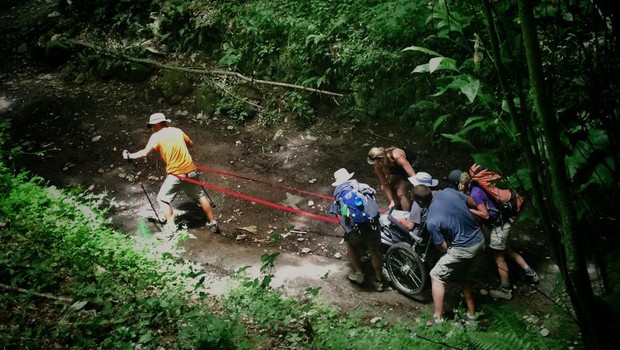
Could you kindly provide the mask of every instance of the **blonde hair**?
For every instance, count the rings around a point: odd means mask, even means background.
[[[374,165],[378,163],[381,167],[382,173],[387,181],[389,182],[390,176],[390,172],[389,170],[390,166],[394,161],[393,151],[399,148],[395,147],[391,147],[387,148],[381,147],[373,147],[368,151],[367,161],[369,164]]]
[[[464,191],[468,186],[471,181],[471,177],[469,173],[467,172],[462,172],[460,176],[459,181],[458,187],[459,191]]]

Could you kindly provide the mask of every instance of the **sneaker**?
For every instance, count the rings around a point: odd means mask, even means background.
[[[217,234],[221,232],[219,227],[217,223],[217,222],[213,221],[215,222],[208,222],[206,225],[206,227],[208,227],[212,233]]]
[[[500,288],[496,290],[491,290],[489,291],[489,295],[494,299],[500,299],[511,300],[512,296],[512,290],[508,290],[503,288]]]
[[[349,280],[358,284],[363,284],[365,280],[365,277],[363,273],[358,273],[354,271],[350,271],[348,274],[348,278]]]
[[[378,292],[383,292],[384,290],[383,281],[376,281],[375,279],[374,286],[375,290]]]
[[[527,273],[526,272],[526,276],[532,284],[536,284],[540,282],[540,279],[536,272],[532,270],[531,272]]]
[[[444,319],[440,317],[434,317],[434,318],[428,321],[427,320],[426,326],[431,327],[435,325],[440,324],[444,322]]]

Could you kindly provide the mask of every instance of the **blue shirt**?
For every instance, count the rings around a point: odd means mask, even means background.
[[[483,236],[471,213],[467,204],[467,200],[468,196],[451,188],[448,188],[440,191],[433,192],[433,200],[429,208],[428,218],[426,223],[428,231],[430,232],[436,245],[441,245],[445,240],[449,246],[462,247],[469,247],[479,243],[483,240]]]

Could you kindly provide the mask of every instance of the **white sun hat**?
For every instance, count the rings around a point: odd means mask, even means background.
[[[353,177],[354,173],[354,172],[350,173],[344,168],[339,168],[334,174],[335,183],[334,181],[331,186],[337,186],[345,182]]]
[[[166,122],[170,123],[171,121],[172,120],[167,119],[163,113],[155,113],[151,115],[149,119],[149,122],[147,122],[147,127],[150,128],[154,125],[162,122]]]
[[[420,185],[424,185],[428,187],[435,187],[439,182],[439,180],[435,179],[433,179],[431,175],[429,173],[423,172],[417,172],[416,175],[408,178],[409,182],[416,186]]]

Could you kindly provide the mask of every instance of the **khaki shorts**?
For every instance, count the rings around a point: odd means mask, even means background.
[[[157,196],[157,199],[165,203],[170,204],[175,198],[178,192],[183,191],[192,198],[198,199],[202,196],[205,196],[203,189],[200,185],[183,180],[172,174],[168,174],[163,183]],[[198,178],[199,172],[195,171],[187,174],[188,178],[196,180]]]
[[[438,260],[436,264],[430,272],[431,277],[443,283],[451,282],[461,280],[466,280],[470,277],[472,268],[475,264],[477,256],[480,256],[485,246],[483,239],[481,242],[473,246],[465,248],[459,247],[450,247],[447,252]]]
[[[491,228],[489,238],[489,248],[496,250],[506,250],[508,245],[508,240],[510,233],[511,223],[505,223],[502,225],[498,225]]]

